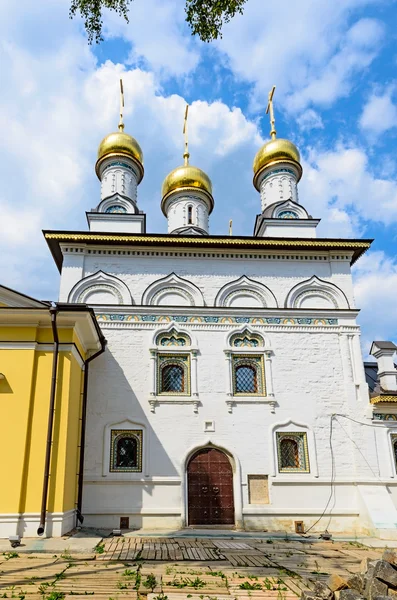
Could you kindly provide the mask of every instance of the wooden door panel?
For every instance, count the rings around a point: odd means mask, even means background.
[[[207,524],[234,524],[233,476],[232,468],[226,454],[214,448],[205,448],[194,455],[189,463],[187,472],[188,486],[188,520],[190,525]]]

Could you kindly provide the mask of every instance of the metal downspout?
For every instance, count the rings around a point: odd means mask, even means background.
[[[103,338],[101,341],[102,346],[100,350],[84,361],[85,370],[84,373],[84,380],[82,404],[82,418],[80,444],[80,454],[78,480],[78,492],[76,514],[78,521],[82,524],[84,520],[82,513],[83,478],[84,465],[85,449],[86,420],[87,408],[88,384],[89,363],[105,351],[107,341]]]
[[[52,447],[53,424],[54,420],[56,388],[58,359],[59,353],[59,341],[56,320],[58,309],[57,307],[50,307],[51,323],[54,342],[53,358],[50,400],[48,419],[47,437],[45,463],[40,519],[40,524],[37,530],[37,534],[40,536],[44,535],[46,521],[47,503],[50,472],[51,455]]]

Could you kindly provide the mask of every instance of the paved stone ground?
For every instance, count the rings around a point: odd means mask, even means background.
[[[12,551],[0,554],[0,598],[17,598],[29,600],[72,600],[72,596],[90,596],[99,600],[120,600],[129,598],[144,600],[294,600],[304,588],[311,588],[317,579],[323,579],[332,573],[346,575],[359,571],[362,558],[379,558],[382,550],[366,548],[357,543],[272,540],[259,538],[239,539],[210,539],[120,537],[107,539],[98,545],[95,553],[72,555],[66,550],[60,555],[38,554],[22,554]]]

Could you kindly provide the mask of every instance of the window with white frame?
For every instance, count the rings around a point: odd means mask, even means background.
[[[236,333],[231,336],[229,340],[231,367],[231,388],[233,396],[266,396],[264,357],[263,353],[257,352],[263,349],[264,343],[263,337],[246,329],[241,332]]]
[[[157,380],[158,384],[157,394],[163,394],[170,395],[174,394],[178,395],[190,395],[190,356],[187,354],[169,355],[158,355],[158,376]]]
[[[307,437],[306,432],[276,432],[278,467],[279,472],[286,472],[290,473],[297,472],[302,472],[306,473],[310,472]]]
[[[172,326],[167,330],[163,331],[154,336],[154,342],[155,346],[151,349],[151,355],[153,360],[154,372],[153,386],[151,395],[156,397],[173,396],[185,396],[197,395],[196,385],[197,355],[197,349],[192,346],[191,337],[185,332],[180,331],[177,327]],[[192,361],[194,368],[194,377],[192,377]]]

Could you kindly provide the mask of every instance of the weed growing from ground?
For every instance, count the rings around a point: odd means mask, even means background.
[[[150,588],[153,593],[153,591],[157,584],[157,582],[156,578],[152,572],[151,574],[147,575],[146,579],[143,583],[144,587],[148,588],[149,590]]]
[[[104,551],[105,545],[104,543],[97,542],[99,543],[94,547],[94,552],[98,554],[103,554],[105,550]]]

